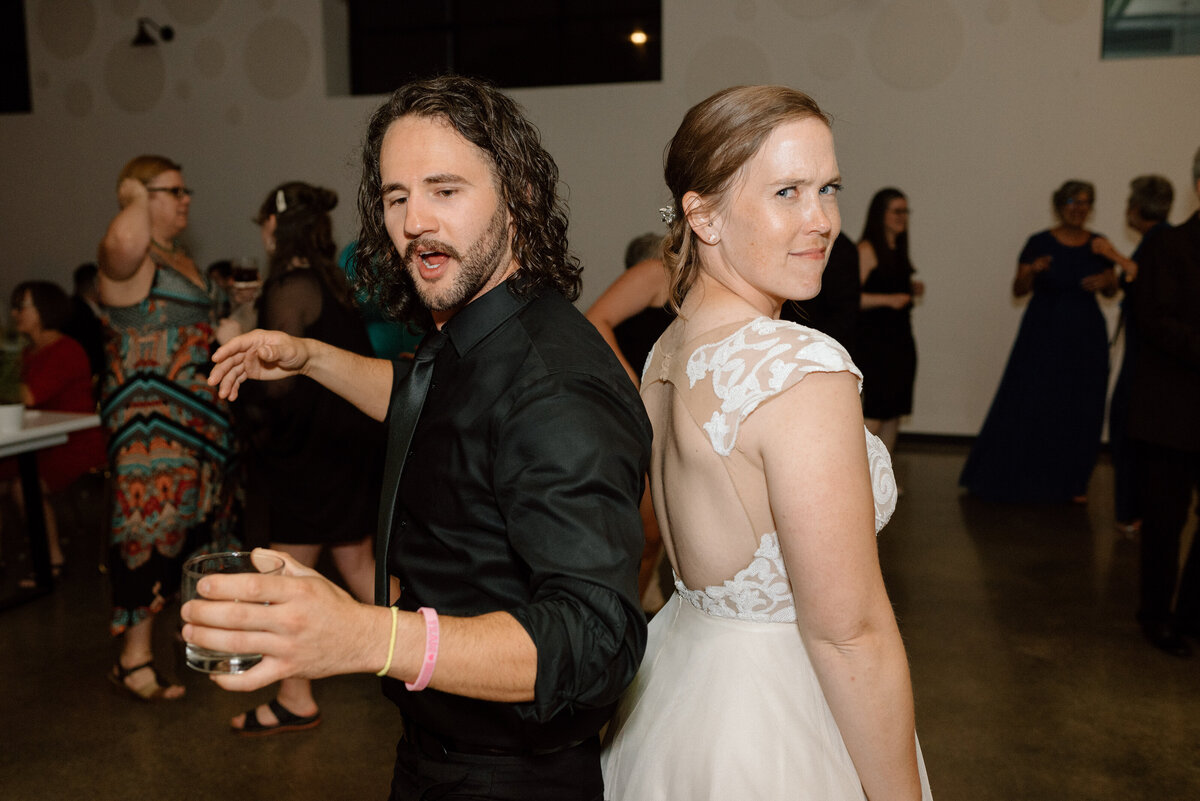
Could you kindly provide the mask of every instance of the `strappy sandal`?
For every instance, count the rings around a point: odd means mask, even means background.
[[[147,702],[170,701],[179,700],[185,696],[181,695],[169,698],[165,693],[172,685],[161,677],[155,668],[152,659],[146,662],[130,668],[124,668],[118,660],[108,674],[108,680],[122,693],[134,699]],[[128,676],[144,668],[150,668],[154,677],[154,681],[137,690],[126,683]]]
[[[319,711],[310,716],[304,717],[295,714],[279,703],[277,699],[272,699],[267,705],[277,718],[277,723],[273,725],[262,724],[257,715],[257,706],[245,712],[243,727],[232,727],[233,731],[243,736],[265,736],[284,732],[308,730],[314,728],[320,724],[321,716]]]

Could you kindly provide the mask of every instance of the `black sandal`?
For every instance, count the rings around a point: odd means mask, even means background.
[[[267,705],[277,718],[277,723],[273,725],[262,724],[257,715],[257,706],[246,712],[243,727],[230,727],[237,733],[244,736],[262,736],[293,731],[300,731],[314,728],[320,724],[321,716],[319,711],[310,716],[304,717],[295,714],[279,703],[277,699],[272,699]]]
[[[124,694],[137,700],[151,702],[180,700],[184,695],[169,697],[165,695],[166,690],[172,686],[170,682],[165,681],[157,672],[152,659],[131,668],[124,668],[118,660],[108,674],[108,680],[119,690]],[[126,683],[126,679],[132,674],[144,668],[150,668],[154,677],[154,682],[139,690],[131,687]]]

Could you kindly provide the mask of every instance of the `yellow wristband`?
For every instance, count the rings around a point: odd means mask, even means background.
[[[393,659],[397,633],[398,608],[395,606],[391,606],[391,634],[387,659],[383,668],[375,675],[379,677],[383,677],[387,675],[392,663]]]

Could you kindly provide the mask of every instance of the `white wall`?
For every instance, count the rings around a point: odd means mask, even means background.
[[[733,83],[783,82],[811,92],[832,114],[846,188],[842,205],[845,230],[857,239],[870,196],[882,185],[899,185],[910,197],[912,256],[929,291],[914,315],[920,359],[915,410],[907,431],[974,434],[987,410],[1022,310],[1007,294],[1017,254],[1027,235],[1051,224],[1049,195],[1065,178],[1087,178],[1098,186],[1094,226],[1127,252],[1135,243],[1121,221],[1129,179],[1156,171],[1172,179],[1178,192],[1172,222],[1182,221],[1197,207],[1188,171],[1200,137],[1200,56],[1100,62],[1100,3],[1077,0],[664,0],[663,82],[512,91],[541,128],[570,194],[572,244],[587,266],[581,307],[587,307],[617,274],[627,239],[659,226],[656,209],[668,199],[660,178],[663,147],[689,105]],[[337,189],[343,200],[334,217],[339,242],[353,237],[358,146],[364,121],[381,98],[327,97],[320,0],[26,0],[35,112],[0,117],[0,293],[26,277],[45,276],[67,284],[72,267],[90,258],[115,205],[114,177],[129,156],[159,151],[183,163],[187,182],[197,190],[187,240],[201,266],[219,258],[258,254],[259,240],[249,218],[273,184],[298,178]],[[129,46],[139,15],[176,27],[173,43],[137,50]]]

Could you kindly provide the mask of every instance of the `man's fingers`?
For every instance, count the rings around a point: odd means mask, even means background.
[[[215,601],[237,601],[253,605],[269,603],[279,604],[290,599],[293,595],[294,585],[280,576],[257,573],[219,573],[204,576],[198,583],[197,592],[204,600]]]
[[[211,674],[210,678],[219,686],[226,691],[245,692],[254,691],[287,677],[280,669],[277,661],[264,658],[263,662],[246,672],[238,674]]]
[[[262,555],[277,557],[283,560],[284,564],[282,575],[294,577],[318,577],[322,574],[317,571],[304,565],[285,552],[266,548],[256,548],[252,553],[252,558]]]
[[[200,625],[194,621],[184,626],[183,635],[188,644],[216,651],[238,654],[262,654],[270,651],[273,646],[277,648],[280,642],[278,637],[271,632],[252,629],[229,629]]]

